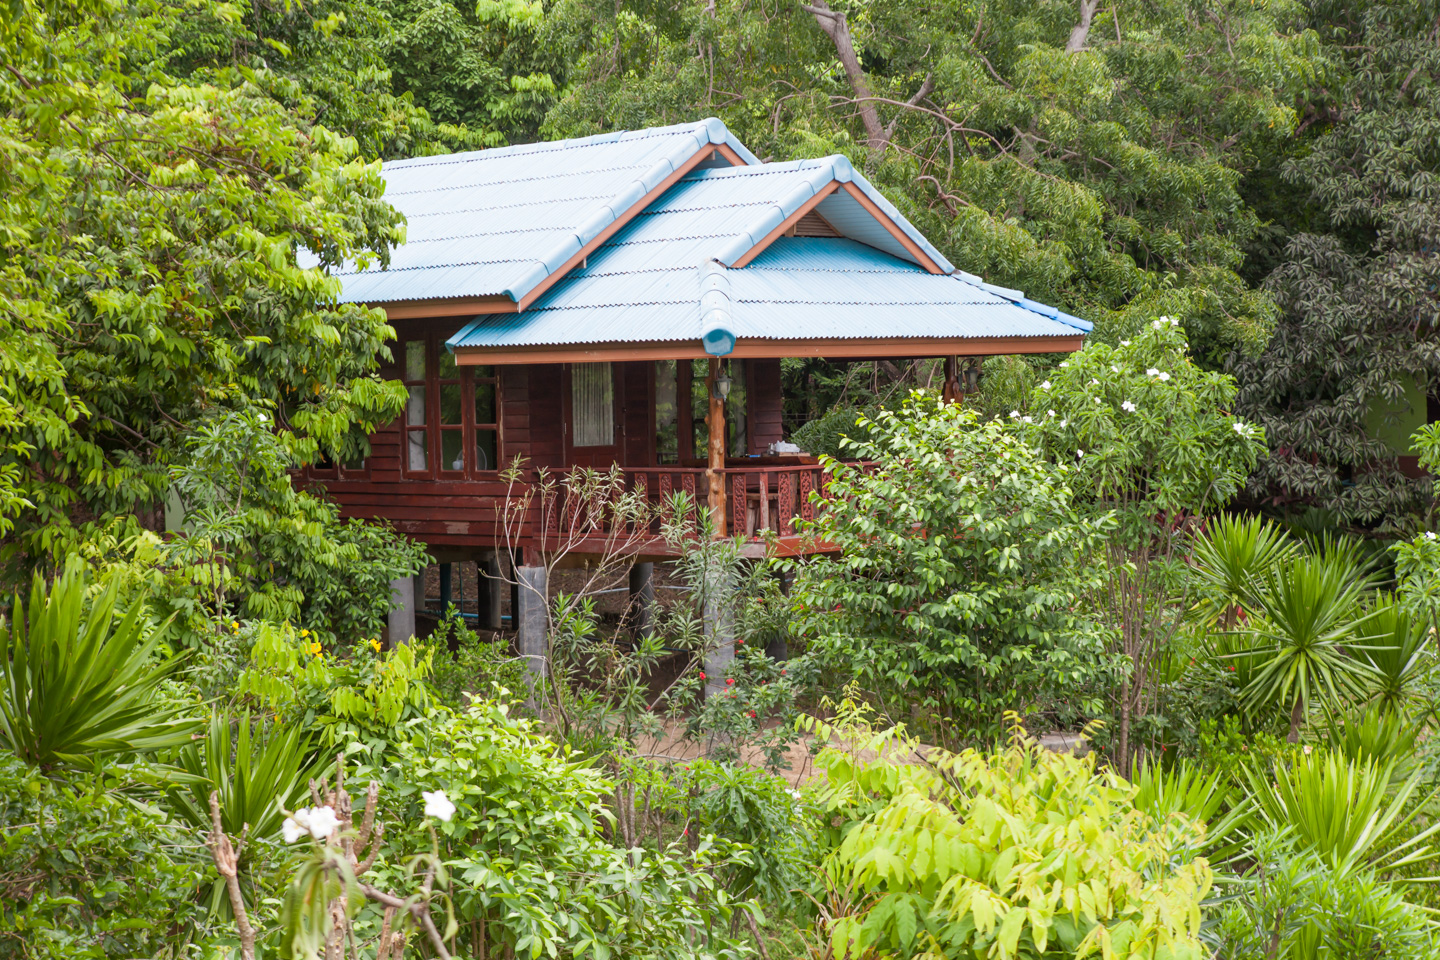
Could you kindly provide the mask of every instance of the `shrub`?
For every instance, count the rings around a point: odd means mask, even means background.
[[[1008,746],[996,753],[929,751],[921,761],[913,743],[893,734],[852,738],[850,751],[828,747],[817,759],[828,777],[829,808],[852,821],[824,866],[831,891],[843,893],[851,910],[830,924],[830,951],[835,958],[924,954],[937,957],[1070,958],[1092,953],[1129,958],[1201,958],[1200,905],[1212,881],[1207,861],[1192,854],[1204,837],[1204,826],[1180,813],[1158,818],[1136,807],[1137,789],[1110,772],[1097,772],[1093,758],[1048,752],[1016,726]],[[869,762],[858,759],[859,750],[875,750],[880,758]]]
[[[839,547],[839,555],[805,563],[791,595],[802,615],[795,627],[822,661],[895,701],[897,708],[935,716],[964,732],[989,736],[1002,709],[1033,710],[1050,706],[1091,715],[1099,711],[1098,688],[1112,675],[1101,628],[1085,615],[1080,601],[1097,586],[1097,565],[1089,561],[1109,526],[1105,517],[1082,519],[1074,506],[1066,467],[1052,465],[1001,423],[981,421],[961,405],[939,405],[917,393],[900,412],[883,411],[865,424],[872,439],[850,445],[850,453],[879,464],[873,471],[830,461],[832,498],[808,532]]]

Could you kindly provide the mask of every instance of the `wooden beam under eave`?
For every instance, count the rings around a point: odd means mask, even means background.
[[[1083,347],[1084,335],[1078,334],[1049,337],[894,338],[847,338],[792,340],[740,339],[728,359],[814,358],[839,359],[865,359],[1072,353]],[[458,366],[540,363],[567,363],[707,359],[698,339],[691,341],[549,345],[505,347],[458,347],[453,351]]]
[[[506,296],[483,296],[370,303],[366,306],[384,310],[389,320],[435,318],[458,316],[471,316],[479,314],[519,313],[520,305]]]

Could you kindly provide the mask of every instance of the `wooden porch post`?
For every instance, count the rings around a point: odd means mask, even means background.
[[[726,499],[723,474],[725,450],[725,415],[724,402],[716,397],[715,384],[720,374],[720,358],[710,357],[706,383],[709,402],[707,422],[709,438],[707,471],[708,485],[708,504],[716,538],[724,538],[726,531]]]

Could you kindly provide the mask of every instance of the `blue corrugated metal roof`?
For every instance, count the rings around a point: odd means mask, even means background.
[[[705,146],[726,144],[748,163],[760,163],[716,118],[695,123],[385,163],[386,199],[407,218],[407,242],[394,251],[388,270],[336,270],[343,284],[342,302],[378,302],[504,295],[517,302]]]
[[[846,174],[879,207],[877,191],[835,157],[787,163],[703,170],[687,174],[591,255],[587,264],[562,278],[522,314],[479,316],[448,341],[451,348],[697,340],[722,309],[731,333],[742,338],[1001,337],[1069,336],[1091,329],[1091,324],[964,273],[934,274],[917,265],[901,243],[848,193],[832,192],[815,209],[833,201],[827,220],[850,239],[780,237],[742,269],[726,269],[830,182]],[[949,262],[896,212],[895,223],[945,270]]]

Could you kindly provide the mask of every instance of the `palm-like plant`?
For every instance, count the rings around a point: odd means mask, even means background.
[[[1416,748],[1422,727],[1402,711],[1386,708],[1382,703],[1375,703],[1368,708],[1339,722],[1334,718],[1327,718],[1324,740],[1329,749],[1348,759],[1359,761],[1371,761],[1392,766],[1392,779],[1402,779],[1411,775],[1418,766]]]
[[[1328,750],[1297,758],[1289,767],[1278,762],[1268,777],[1263,769],[1247,767],[1245,773],[1250,793],[1265,820],[1278,829],[1290,828],[1298,841],[1317,852],[1331,868],[1342,874],[1363,866],[1388,871],[1440,859],[1440,851],[1433,843],[1440,831],[1440,822],[1415,831],[1410,826],[1435,797],[1434,793],[1417,804],[1411,802],[1423,779],[1419,772],[1394,784],[1393,761],[1354,760]]]
[[[309,744],[297,727],[275,730],[263,744],[254,740],[249,716],[233,720],[239,735],[232,736],[232,718],[218,715],[211,718],[208,735],[202,744],[189,744],[179,752],[179,764],[189,776],[187,786],[170,789],[171,808],[197,830],[210,830],[209,795],[217,790],[225,833],[261,842],[280,835],[285,808],[294,809],[307,790],[308,778],[318,769]],[[230,907],[222,877],[212,887],[210,902],[212,911],[225,915]],[[238,864],[244,878],[256,843],[245,843]]]
[[[1257,614],[1249,620],[1247,630],[1255,640],[1253,651],[1265,657],[1242,692],[1242,700],[1252,709],[1278,704],[1290,707],[1289,742],[1297,742],[1305,711],[1317,695],[1334,705],[1363,696],[1364,666],[1347,649],[1371,615],[1361,611],[1361,600],[1373,587],[1373,578],[1359,562],[1354,548],[1341,545],[1293,559],[1254,583]]]
[[[1234,797],[1223,772],[1217,769],[1208,773],[1181,759],[1168,769],[1157,763],[1139,762],[1131,783],[1138,789],[1133,806],[1162,820],[1177,814],[1205,824],[1206,832],[1202,852],[1213,861],[1225,861],[1241,852],[1244,844],[1239,832],[1254,818],[1254,805],[1246,796]]]
[[[157,656],[160,631],[148,632],[141,601],[117,619],[118,583],[112,581],[86,609],[86,575],[79,561],[71,561],[49,589],[39,573],[34,576],[28,604],[16,595],[10,622],[0,618],[0,743],[27,761],[42,766],[91,762],[103,755],[125,755],[163,750],[187,742],[199,721],[177,717],[178,708],[157,702],[156,687],[176,661],[162,662]]]
[[[1207,521],[1205,530],[1196,536],[1192,545],[1192,572],[1198,600],[1194,611],[1208,624],[1216,624],[1226,630],[1234,628],[1239,610],[1248,610],[1255,606],[1253,585],[1275,569],[1288,563],[1299,555],[1300,546],[1278,526],[1255,516],[1220,515]]]
[[[1395,710],[1424,699],[1427,693],[1427,681],[1436,669],[1436,653],[1427,621],[1415,615],[1393,597],[1384,597],[1374,605],[1362,639],[1354,646],[1357,656],[1368,668],[1368,677],[1371,696],[1386,709]]]

